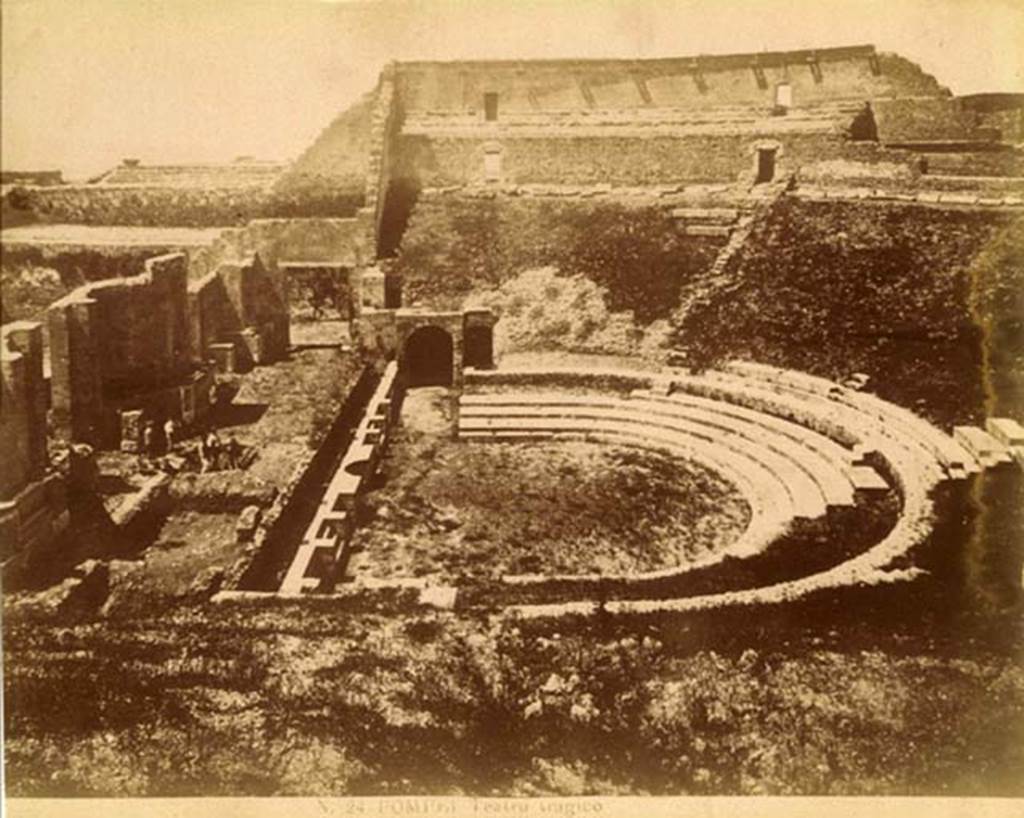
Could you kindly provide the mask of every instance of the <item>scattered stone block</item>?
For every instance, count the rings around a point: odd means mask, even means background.
[[[192,582],[187,592],[188,597],[199,597],[203,599],[209,599],[219,592],[222,588],[225,576],[225,572],[223,568],[211,566],[200,572]]]
[[[457,596],[457,588],[453,586],[428,586],[423,588],[419,591],[418,600],[419,604],[434,607],[439,609],[450,610],[455,607]]]
[[[215,343],[209,345],[209,351],[212,358],[216,371],[220,373],[231,373],[236,371],[236,351],[234,343]]]
[[[70,576],[57,585],[22,599],[15,605],[16,609],[48,614],[87,614],[98,610],[105,602],[109,594],[109,567],[107,563],[95,560],[87,560],[74,568]]]
[[[237,542],[242,543],[251,542],[254,537],[256,529],[259,524],[262,514],[260,507],[253,505],[249,505],[242,510],[236,523],[236,538]]]
[[[129,453],[137,453],[142,451],[143,421],[143,413],[140,409],[120,412],[120,424],[121,436],[120,447],[121,451]]]
[[[944,193],[939,196],[939,201],[943,203],[950,204],[973,205],[978,203],[978,197],[974,195],[957,193]]]
[[[686,235],[698,237],[713,237],[728,238],[731,233],[731,228],[726,226],[714,225],[686,225],[684,231]]]
[[[849,472],[851,480],[854,486],[855,490],[867,492],[880,491],[885,491],[889,489],[889,486],[879,473],[872,466],[862,465],[852,466]]]

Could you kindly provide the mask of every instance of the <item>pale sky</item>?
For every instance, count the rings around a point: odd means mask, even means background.
[[[374,85],[379,68],[389,59],[527,58],[546,57],[652,57],[867,44],[911,58],[958,94],[991,90],[1024,91],[1024,0],[372,0],[2,0],[2,165],[9,169],[62,169],[68,178],[82,178],[114,166],[126,155],[146,162],[227,161],[240,154],[282,160],[297,156],[340,110]]]

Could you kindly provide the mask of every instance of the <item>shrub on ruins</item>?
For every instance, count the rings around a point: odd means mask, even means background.
[[[634,326],[632,313],[612,312],[606,304],[607,291],[593,281],[580,275],[562,276],[553,266],[528,270],[504,282],[498,289],[478,295],[479,301],[501,317],[495,328],[495,350],[499,355],[503,352],[537,350],[593,351],[624,354],[635,351],[639,334]]]
[[[58,272],[50,267],[33,264],[9,264],[5,262],[2,266],[2,278],[0,284],[4,322],[31,319],[37,319],[50,304],[64,295],[67,291]]]
[[[610,312],[630,312],[640,327],[668,317],[678,303],[680,283],[689,271],[703,269],[712,262],[718,246],[681,235],[667,209],[573,200],[498,198],[477,199],[430,195],[419,199],[404,236],[394,270],[403,276],[406,296],[413,302],[456,308],[471,292],[498,287],[531,268],[556,266],[565,277],[581,276],[603,288]]]

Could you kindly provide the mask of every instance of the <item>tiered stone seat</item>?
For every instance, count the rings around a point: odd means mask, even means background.
[[[729,371],[776,385],[792,392],[825,398],[838,404],[853,408],[868,421],[873,420],[877,423],[876,433],[894,432],[928,452],[946,471],[950,477],[960,477],[979,470],[979,463],[966,449],[951,437],[908,410],[864,392],[845,388],[823,378],[751,362],[733,361],[726,366]]]
[[[688,417],[712,427],[760,441],[771,450],[791,460],[814,480],[829,506],[849,506],[854,504],[854,486],[851,473],[851,453],[823,437],[793,424],[730,405],[695,397],[682,395],[661,396],[637,394],[633,403],[659,407],[677,417]]]
[[[460,411],[460,435],[527,431],[554,434],[587,434],[605,432],[622,434],[639,439],[688,442],[690,438],[710,446],[726,449],[747,461],[747,468],[761,467],[771,473],[784,487],[795,516],[812,518],[824,514],[829,501],[810,473],[797,463],[761,441],[746,436],[748,429],[730,425],[727,418],[717,419],[707,416],[700,420],[670,411],[660,411],[657,404],[603,397],[575,398],[568,400],[531,396],[502,397],[497,405],[464,405]],[[779,449],[785,449],[787,445],[780,436],[777,441]]]
[[[671,600],[624,600],[607,602],[608,611],[690,610],[725,604],[761,604],[797,598],[818,589],[860,582],[871,583],[902,581],[918,575],[918,568],[892,568],[893,561],[927,538],[935,519],[931,491],[942,481],[959,478],[980,468],[974,455],[954,439],[907,410],[870,395],[819,378],[760,365],[733,362],[723,371],[648,376],[625,398],[608,395],[513,394],[465,396],[462,409],[463,437],[500,437],[518,430],[549,436],[566,433],[663,449],[699,460],[729,476],[748,498],[759,524],[808,512],[797,495],[814,494],[821,513],[826,503],[850,502],[858,489],[885,488],[891,479],[901,494],[900,514],[893,529],[877,544],[837,566],[809,576],[754,589]],[[592,602],[571,602],[560,605],[519,606],[513,609],[525,616],[548,616],[595,609]],[[762,549],[769,543],[762,536],[756,548]],[[535,382],[551,383],[549,376]],[[518,382],[530,382],[519,373]]]

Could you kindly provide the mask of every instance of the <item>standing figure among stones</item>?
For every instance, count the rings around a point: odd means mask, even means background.
[[[142,449],[145,458],[150,461],[157,456],[156,445],[157,447],[156,434],[156,429],[154,421],[147,421],[144,427],[142,439],[143,444]]]
[[[164,425],[164,433],[166,440],[167,453],[172,453],[178,442],[178,423],[172,418],[168,418]]]
[[[225,447],[225,455],[226,467],[230,469],[238,469],[241,458],[242,450],[241,444],[237,440],[233,432],[228,435]]]
[[[215,470],[219,467],[219,461],[221,449],[221,442],[214,429],[211,428],[203,438],[200,445],[201,472],[205,472]]]

